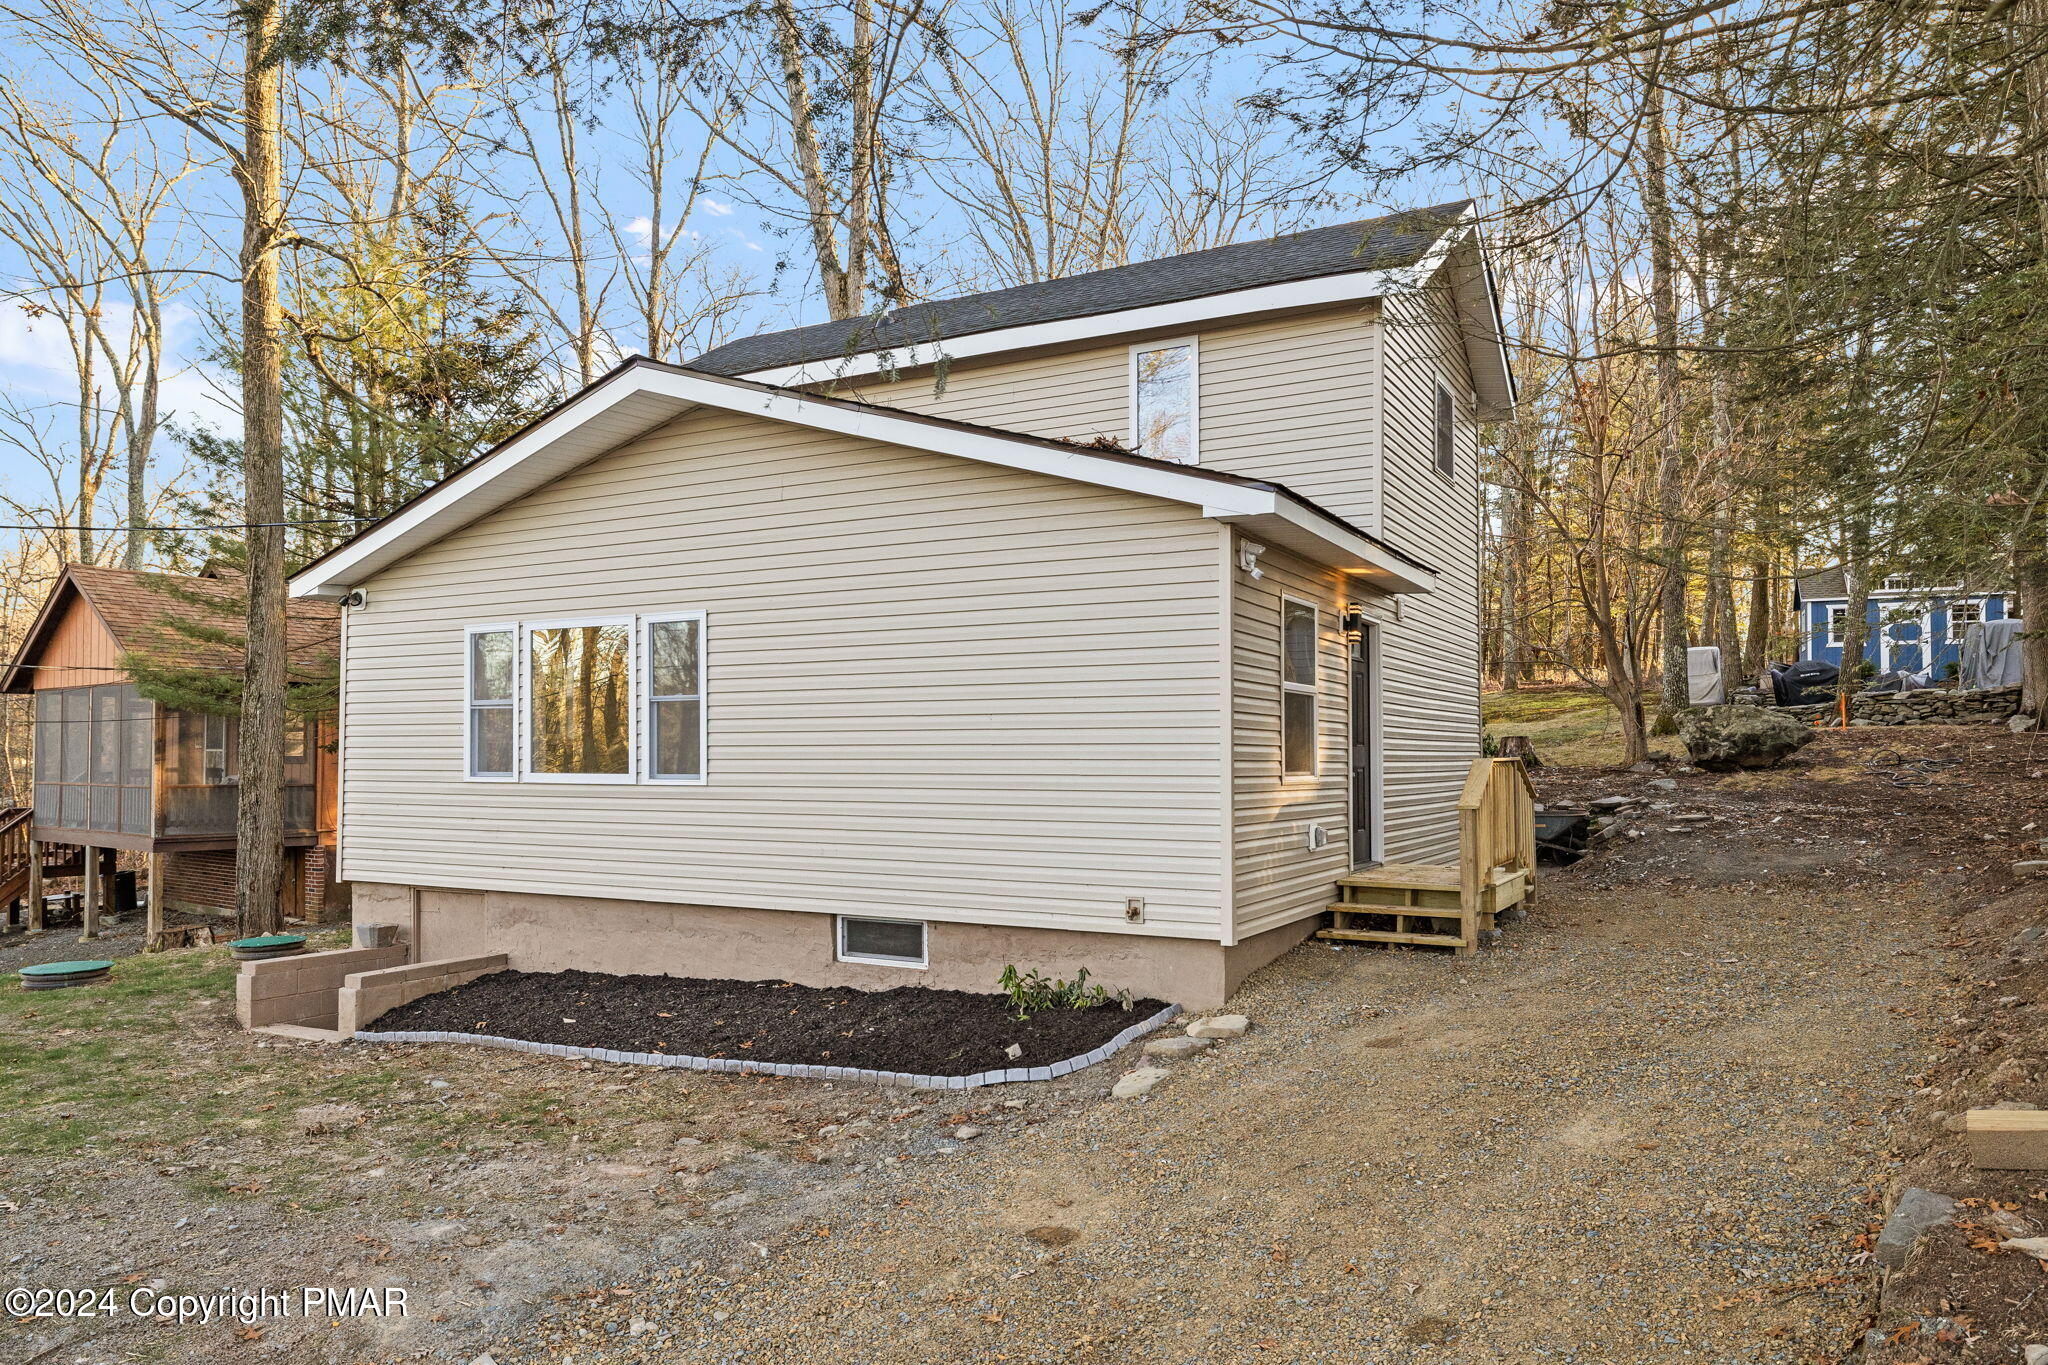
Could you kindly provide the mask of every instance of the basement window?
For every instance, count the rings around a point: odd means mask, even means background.
[[[838,960],[920,968],[928,967],[927,946],[927,927],[923,922],[839,916],[837,920]]]

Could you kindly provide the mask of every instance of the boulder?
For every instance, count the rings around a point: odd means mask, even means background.
[[[1772,767],[1816,737],[1809,726],[1778,712],[1754,707],[1726,705],[1697,708],[1682,713],[1678,722],[1679,736],[1695,766],[1713,769]]]
[[[1896,1269],[1904,1265],[1922,1235],[1952,1218],[1958,1207],[1954,1199],[1934,1192],[1913,1188],[1903,1194],[1884,1223],[1874,1249],[1874,1258],[1878,1264],[1889,1269]]]

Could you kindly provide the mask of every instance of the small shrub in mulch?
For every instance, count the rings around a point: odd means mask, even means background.
[[[431,1031],[473,1033],[551,1044],[792,1064],[814,1064],[953,1076],[1011,1067],[1045,1066],[1087,1052],[1167,1006],[1157,999],[1037,1012],[1020,1022],[1007,997],[911,987],[875,992],[768,982],[638,975],[618,976],[579,971],[533,973],[507,970],[488,975],[395,1009],[368,1026],[372,1032]],[[1005,1052],[1014,1043],[1023,1053],[1014,1059]]]

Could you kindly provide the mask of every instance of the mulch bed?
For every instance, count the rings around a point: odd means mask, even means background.
[[[1128,1012],[1120,1004],[1039,1012],[1019,1022],[1006,997],[910,986],[877,992],[767,982],[582,972],[534,973],[507,970],[491,974],[392,1010],[368,1027],[373,1032],[439,1031],[483,1034],[534,1042],[625,1051],[876,1069],[942,1076],[966,1075],[1008,1067],[1044,1066],[1085,1053],[1167,1006],[1162,1000],[1138,999]],[[1023,1055],[1013,1060],[1004,1049],[1020,1045]]]

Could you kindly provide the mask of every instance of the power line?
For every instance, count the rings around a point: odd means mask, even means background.
[[[116,533],[187,531],[215,531],[367,524],[381,519],[372,517],[295,521],[198,525],[147,525],[143,526],[18,523],[0,523],[0,530],[29,531],[60,531]]]

